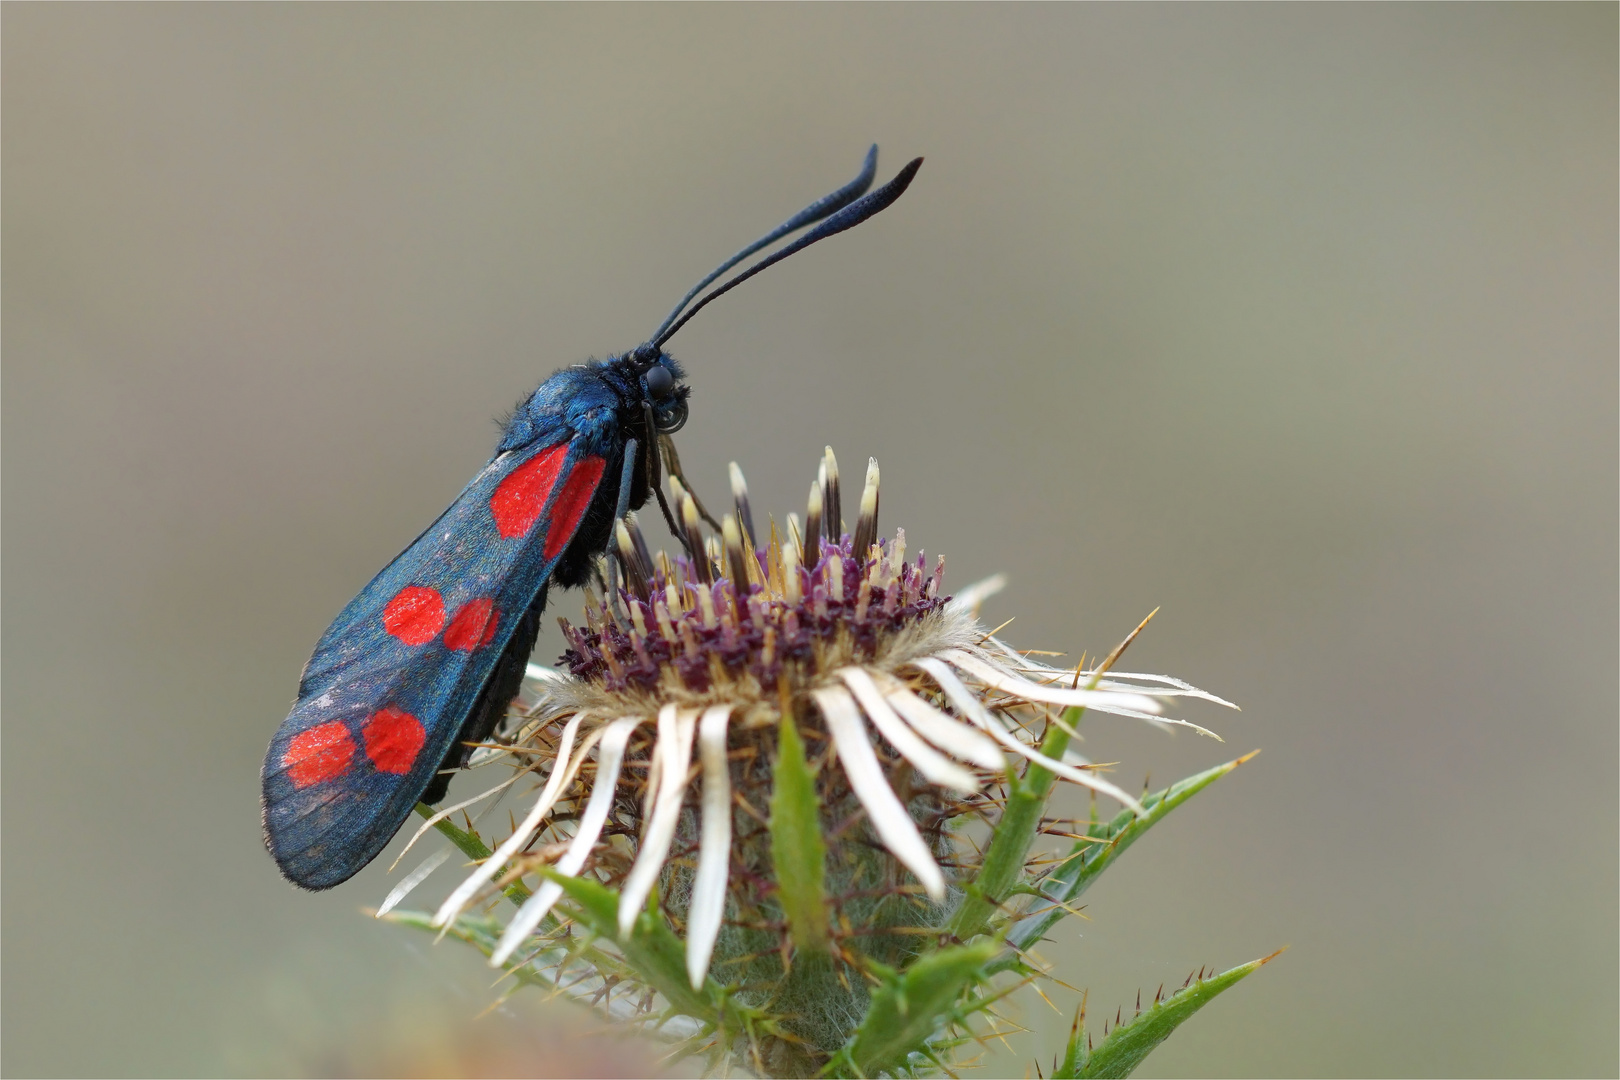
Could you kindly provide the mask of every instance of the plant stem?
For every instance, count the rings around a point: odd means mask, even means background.
[[[471,859],[481,861],[491,858],[493,853],[474,832],[461,830],[446,818],[435,823],[435,828]],[[504,887],[503,892],[516,905],[520,907],[528,900],[531,894],[520,879]],[[420,803],[414,809],[421,816],[430,820],[436,813],[433,807]]]
[[[1056,775],[1048,770],[1030,761],[1022,777],[1010,780],[1006,805],[985,855],[980,871],[960,906],[950,919],[949,930],[959,941],[966,941],[988,930],[991,917],[1019,879],[1038,830]],[[1063,713],[1062,724],[1049,724],[1040,748],[1041,755],[1059,761],[1070,742],[1070,731],[1077,727],[1083,710],[1073,706]]]

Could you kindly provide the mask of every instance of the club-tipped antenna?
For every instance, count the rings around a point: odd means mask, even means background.
[[[672,324],[668,322],[644,347],[652,355],[656,356],[661,346],[707,304],[768,267],[821,240],[851,228],[885,209],[902,195],[924,161],[919,157],[910,162],[888,183],[837,210],[816,227],[787,246],[767,257],[702,297]],[[875,159],[869,152],[868,163],[875,163]]]
[[[790,233],[821,220],[846,206],[866,192],[875,177],[878,147],[874,143],[868,151],[859,174],[849,183],[809,205],[764,236],[732,256],[694,286],[677,304],[650,340],[661,340],[665,330],[677,319],[689,302],[723,274],[753,254]]]

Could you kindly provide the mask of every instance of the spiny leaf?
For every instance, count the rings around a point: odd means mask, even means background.
[[[1141,801],[1147,812],[1140,817],[1124,810],[1104,826],[1092,825],[1087,832],[1093,838],[1076,842],[1069,857],[1035,885],[1044,900],[1036,902],[1007,934],[1008,944],[1019,951],[1033,947],[1069,910],[1069,906],[1132,844],[1177,807],[1221,777],[1253,758],[1258,750],[1237,759],[1185,779],[1160,792],[1144,797]],[[1016,957],[1003,957],[996,965],[996,971],[1016,966]]]
[[[492,857],[493,853],[475,832],[461,830],[448,819],[441,819],[435,823],[435,828],[471,859],[482,862]],[[530,897],[530,892],[520,880],[507,885],[503,891],[513,903],[521,907]],[[432,818],[437,812],[433,807],[420,803],[414,808],[423,817]]]
[[[1094,1050],[1082,1045],[1086,1036],[1078,1020],[1072,1032],[1063,1063],[1053,1074],[1053,1080],[1074,1080],[1078,1078],[1127,1078],[1153,1050],[1183,1022],[1221,993],[1284,951],[1278,951],[1218,975],[1196,981],[1120,1024]]]
[[[488,956],[493,952],[501,932],[501,925],[493,917],[462,915],[444,930],[446,935],[468,943]],[[441,929],[433,925],[431,913],[397,909],[382,915],[383,920],[399,925],[414,927],[437,935]],[[516,970],[516,968],[529,969],[526,963],[514,966],[514,972],[523,981],[546,982],[530,970]]]
[[[615,941],[624,958],[623,962],[588,945],[574,944],[569,948],[605,977],[611,975],[630,982],[642,982],[660,992],[677,1011],[732,1032],[751,1029],[774,1030],[774,1019],[738,1004],[710,978],[702,992],[692,990],[685,971],[684,946],[664,922],[655,905],[640,914],[627,941],[619,939],[617,924],[618,893],[592,880],[562,875],[547,867],[539,872],[560,884],[583,924],[599,937]],[[492,955],[502,929],[494,919],[461,916],[444,932],[474,946],[487,956]],[[488,859],[493,854],[478,836],[441,819],[435,826],[471,859]],[[383,916],[390,921],[432,930],[431,916],[420,912],[396,911]],[[549,987],[549,982],[531,970],[527,960],[508,962],[504,967],[522,981]],[[532,894],[518,881],[503,890],[519,906]],[[548,916],[541,926],[547,931],[557,926],[555,916]]]
[[[1009,783],[1006,804],[994,830],[979,871],[950,921],[949,931],[960,940],[968,940],[987,931],[998,907],[1012,895],[1038,831],[1043,813],[1056,779],[1055,773],[1030,762],[1021,778],[1012,778]],[[1070,707],[1063,714],[1062,723],[1049,725],[1040,748],[1041,755],[1060,760],[1070,740],[1070,732],[1078,725],[1083,709]]]
[[[824,889],[826,847],[821,832],[814,776],[808,766],[801,741],[791,715],[784,710],[780,723],[779,752],[774,771],[774,788],[770,803],[771,855],[778,888],[778,895],[794,944],[804,952],[825,953],[829,939],[829,921]]]
[[[692,991],[685,968],[684,946],[664,921],[655,904],[640,913],[627,939],[618,939],[618,893],[591,879],[567,876],[546,867],[545,875],[560,886],[578,913],[581,921],[599,936],[617,941],[628,965],[648,984],[660,992],[676,1010],[706,1023],[718,1023],[719,1015],[714,999],[719,993],[718,988],[708,984],[714,993]]]
[[[883,1071],[895,1073],[907,1068],[907,1057],[923,1050],[944,1019],[952,1015],[965,988],[981,979],[985,965],[1001,948],[994,939],[975,943],[936,950],[920,957],[899,975],[874,966],[883,977],[883,985],[873,990],[869,1010],[849,1043],[829,1065],[826,1072],[832,1075],[874,1076]]]
[[[503,927],[493,916],[462,915],[443,930],[445,934],[469,944],[486,956],[492,955],[500,939]],[[566,949],[595,968],[604,976],[617,976],[621,981],[633,984],[640,981],[639,976],[622,962],[580,942],[557,942],[556,949]],[[536,971],[532,955],[522,955],[504,964],[505,969],[521,982],[549,989],[555,989],[554,982]],[[437,935],[441,930],[432,923],[432,913],[397,909],[380,916],[383,920],[424,930]]]
[[[1079,1070],[1084,1067],[1089,1057],[1090,1048],[1087,1042],[1084,1024],[1089,993],[1085,993],[1077,1008],[1062,1062],[1054,1066],[1053,1079],[1075,1077],[1079,1076]]]

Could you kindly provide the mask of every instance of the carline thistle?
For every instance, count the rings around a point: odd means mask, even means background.
[[[583,626],[559,618],[567,648],[554,671],[534,666],[509,735],[484,746],[479,764],[511,761],[514,777],[429,818],[458,842],[478,863],[432,915],[394,910],[451,852],[433,854],[389,895],[378,915],[452,934],[478,946],[494,965],[682,1043],[677,1053],[705,1053],[717,1071],[745,1062],[759,1076],[907,1074],[912,1053],[950,1055],[934,1028],[999,996],[971,988],[1000,970],[1022,971],[1031,948],[1068,904],[1058,888],[1008,926],[1010,888],[1054,868],[1031,853],[1052,778],[1073,782],[1123,806],[1119,828],[1145,828],[1163,797],[1125,793],[1067,745],[1082,708],[1212,734],[1162,711],[1170,699],[1223,700],[1173,678],[1112,670],[1130,638],[1101,662],[1060,670],[1016,650],[978,623],[976,609],[999,580],[944,594],[944,559],[909,551],[905,531],[879,536],[879,465],[869,462],[853,531],[843,528],[838,461],[826,449],[803,517],[757,526],[740,468],[731,464],[733,508],[710,535],[694,498],[677,479],[670,484],[686,553],[651,553],[633,513],[615,525],[615,545],[587,592]],[[526,809],[492,851],[445,819],[513,786]],[[898,1044],[883,1039],[885,993],[942,965],[957,970],[948,994],[912,987],[916,1029]],[[504,924],[482,908],[503,894],[519,908]],[[1086,857],[1110,849],[1102,835],[1081,845]],[[972,822],[991,827],[989,848],[976,845]]]
[[[692,288],[645,343],[622,355],[559,370],[516,410],[490,460],[448,509],[350,601],[322,636],[303,672],[296,703],[270,742],[261,777],[265,843],[285,877],[302,888],[325,889],[347,880],[376,857],[418,803],[443,800],[452,771],[465,765],[474,745],[488,738],[518,692],[551,585],[580,586],[614,539],[615,524],[655,496],[666,521],[679,538],[691,533],[672,513],[661,488],[660,458],[678,485],[680,464],[669,437],[686,422],[688,393],[683,369],[662,347],[703,307],[751,276],[812,244],[860,224],[898,200],[920,168],[921,157],[909,162],[889,183],[869,192],[877,168],[874,145],[855,180],[809,206],[729,259]],[[811,225],[801,236],[704,294],[721,276],[766,247]]]

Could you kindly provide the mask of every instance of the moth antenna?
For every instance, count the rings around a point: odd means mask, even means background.
[[[811,231],[716,288],[694,304],[671,325],[661,329],[643,348],[655,357],[662,345],[693,317],[712,301],[763,270],[813,244],[857,225],[885,209],[903,194],[921,166],[924,158],[918,157],[910,162],[887,184],[863,196],[834,213]]]
[[[660,343],[669,335],[665,333],[695,296],[725,273],[750,256],[792,232],[821,220],[843,208],[866,192],[875,177],[878,147],[874,144],[869,148],[858,176],[844,186],[814,202],[721,264],[684,295],[648,341]],[[656,343],[650,355],[656,357]]]

